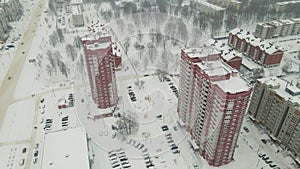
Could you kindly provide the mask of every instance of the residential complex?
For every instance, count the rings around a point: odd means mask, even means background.
[[[262,39],[255,37],[248,32],[241,29],[236,28],[229,33],[228,41],[228,45],[229,45],[240,52],[241,52],[254,61],[266,67],[276,66],[280,64],[284,52],[277,46],[276,46],[271,43],[269,43]]]
[[[287,36],[292,35],[300,34],[300,18],[290,18],[292,19],[280,20],[275,20],[271,22],[262,23],[258,23],[256,27],[255,33],[255,37],[256,36],[263,39],[267,39],[271,38]]]
[[[277,142],[285,146],[292,152],[295,157],[299,160],[300,154],[300,83],[292,84],[276,77],[268,77],[270,78],[258,79],[255,85],[248,112],[255,121],[262,126],[263,126],[268,130],[271,137]]]
[[[115,62],[115,55],[113,50],[113,46],[110,34],[104,32],[99,32],[94,34],[88,35],[82,38],[82,42],[84,50],[85,58],[89,80],[92,96],[94,101],[97,105],[99,109],[106,109],[110,108],[115,107],[118,101],[116,81],[115,70],[116,65]],[[109,111],[104,116],[111,116],[113,112]]]
[[[212,48],[205,47],[203,48],[182,50],[181,55],[181,62],[179,90],[179,97],[177,111],[182,122],[185,123],[186,130],[190,133],[191,137],[200,148],[201,155],[207,160],[210,165],[219,166],[226,164],[232,161],[243,118],[252,90],[247,81],[240,77],[236,69],[234,69],[227,64],[219,57],[221,54]]]

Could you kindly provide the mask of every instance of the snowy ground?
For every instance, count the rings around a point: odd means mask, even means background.
[[[2,143],[16,141],[28,140],[31,136],[32,132],[32,129],[34,124],[32,123],[35,111],[34,108],[35,101],[34,99],[30,99],[30,100],[21,101],[14,104],[10,106],[7,112],[1,128],[0,135],[0,142]]]
[[[41,20],[39,27],[36,31],[34,39],[14,94],[15,103],[10,106],[7,112],[0,131],[0,168],[25,168],[36,169],[40,168],[42,162],[44,134],[48,132],[54,132],[83,125],[94,142],[92,145],[94,149],[95,157],[94,169],[106,169],[111,167],[107,151],[123,148],[128,158],[132,168],[146,168],[145,161],[141,152],[146,148],[157,169],[163,169],[176,168],[180,169],[193,168],[193,164],[197,164],[200,168],[207,169],[211,168],[203,158],[199,156],[198,152],[194,152],[187,141],[188,137],[184,128],[180,128],[176,122],[178,118],[176,113],[177,99],[169,86],[174,85],[177,89],[179,77],[172,77],[168,75],[170,82],[160,82],[155,73],[158,68],[168,71],[171,75],[179,73],[179,62],[180,49],[184,47],[182,40],[177,40],[177,45],[173,45],[174,41],[169,39],[156,46],[156,53],[152,61],[149,58],[147,66],[144,62],[149,52],[149,48],[143,49],[142,54],[134,46],[135,41],[146,45],[152,37],[148,34],[151,28],[159,27],[163,28],[166,24],[164,20],[171,20],[175,23],[173,16],[158,15],[154,14],[147,15],[145,21],[142,15],[138,14],[134,16],[122,18],[126,23],[123,30],[120,19],[106,25],[112,28],[114,38],[120,45],[129,40],[128,56],[126,56],[123,47],[121,52],[123,57],[122,70],[117,72],[118,93],[121,98],[119,112],[128,111],[135,112],[138,116],[140,128],[137,134],[128,137],[125,142],[111,137],[114,133],[110,127],[117,119],[113,117],[95,121],[87,120],[88,111],[97,111],[89,95],[90,90],[87,85],[86,75],[81,76],[78,70],[70,70],[70,78],[66,78],[60,74],[50,77],[45,67],[49,63],[45,56],[47,49],[54,49],[48,44],[48,39],[53,30],[56,23],[66,31],[64,43],[60,43],[57,49],[61,52],[62,58],[71,67],[76,64],[66,57],[65,44],[72,43],[74,36],[87,34],[87,27],[74,28],[69,14],[63,9],[59,17],[65,21],[58,22],[57,18],[50,17],[48,13],[42,13]],[[269,139],[262,129],[257,129],[246,117],[243,125],[249,128],[250,132],[241,131],[237,149],[234,157],[235,161],[221,168],[225,169],[244,168],[250,169],[263,168],[270,168],[258,157],[258,153],[266,153],[274,163],[282,168],[294,168],[286,152],[270,143],[263,144],[260,139]],[[37,0],[33,1],[22,1],[25,5],[25,13],[20,22],[15,22],[15,29],[11,37],[16,38],[26,30],[26,24],[32,13],[31,2],[36,4]],[[75,92],[75,108],[57,109],[57,103],[60,98],[67,97],[70,92]],[[90,24],[94,17],[103,21],[92,4],[86,4],[84,14],[86,25]],[[14,56],[11,50],[1,55],[0,82],[4,78],[6,67],[9,67],[9,58]],[[187,25],[189,39],[203,39],[199,43],[203,43],[207,38],[204,33],[196,35],[191,26]],[[164,134],[171,133],[174,144],[178,145],[180,154],[173,154]],[[29,63],[28,59],[38,59],[40,53],[43,57],[42,68],[38,68],[37,63]],[[128,86],[132,86],[132,90],[136,93],[137,99],[136,103],[131,101],[128,94]],[[163,53],[163,45],[168,53],[168,65],[162,65]],[[53,119],[53,123],[48,131],[44,129],[46,119]],[[141,90],[134,84],[137,78],[145,82]],[[69,117],[68,127],[62,127],[62,117]],[[161,125],[168,125],[169,129],[167,132],[162,132]],[[144,144],[144,148],[140,150],[135,147],[138,143]],[[143,39],[139,42],[138,33],[143,34]],[[35,151],[39,152],[38,158],[33,156]],[[129,143],[129,139],[136,140],[135,144]],[[142,22],[152,22],[151,27]],[[168,29],[159,30],[166,34]],[[142,136],[146,134],[150,135],[149,139]],[[22,154],[22,149],[26,147],[27,151]],[[20,165],[21,159],[25,160],[24,164]],[[153,23],[155,19],[162,24]],[[140,22],[140,27],[133,23]],[[157,118],[156,115],[162,115],[162,118]],[[71,84],[75,78],[75,86]],[[39,101],[44,98],[43,104]],[[20,42],[15,40],[15,44]],[[150,100],[145,100],[149,96]],[[135,17],[139,17],[139,21]],[[279,153],[275,153],[279,149]]]

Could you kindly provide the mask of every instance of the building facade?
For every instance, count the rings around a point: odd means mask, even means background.
[[[84,50],[85,58],[89,80],[92,96],[93,99],[99,109],[105,109],[117,106],[116,105],[118,100],[117,91],[115,71],[115,59],[113,51],[111,36],[107,33],[95,33],[97,34],[90,35],[82,38],[82,42]]]
[[[283,51],[279,49],[279,47],[274,45],[271,43],[267,43],[265,40],[255,37],[248,32],[247,32],[242,29],[240,29],[236,28],[229,33],[228,40],[228,45],[241,52],[245,55],[250,58],[254,61],[266,67],[277,66],[279,65],[283,56]]]
[[[221,54],[210,48],[200,48],[198,49],[190,49],[182,50],[181,56],[179,92],[179,96],[177,112],[181,120],[185,125],[191,137],[200,148],[201,155],[208,161],[209,165],[216,166],[220,166],[228,163],[232,161],[237,141],[243,118],[249,99],[251,92],[251,88],[246,81],[239,76],[236,69],[234,69],[227,64],[218,56]]]
[[[300,156],[300,94],[300,82],[296,85],[292,85],[285,81],[276,77],[272,77],[270,78],[258,79],[255,85],[248,111],[252,119],[262,126],[263,126],[269,131],[269,135],[277,142],[287,147],[298,160]]]
[[[256,27],[255,33],[255,37],[256,36],[263,39],[268,39],[272,38],[288,36],[292,35],[296,35],[300,33],[300,18],[290,18],[292,19],[280,20],[275,20],[271,22],[262,23],[258,23]]]

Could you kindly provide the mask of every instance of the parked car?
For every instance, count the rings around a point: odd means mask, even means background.
[[[243,128],[248,134],[249,130],[247,127],[243,127]]]

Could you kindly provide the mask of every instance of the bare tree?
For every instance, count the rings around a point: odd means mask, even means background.
[[[58,41],[58,36],[56,31],[55,31],[50,35],[49,36],[49,44],[54,47],[57,45]]]
[[[129,135],[137,133],[139,129],[138,118],[137,114],[136,114],[132,112],[127,112],[129,113],[123,114],[124,115],[119,114],[118,120],[117,120],[115,125],[112,125],[112,129],[116,131],[116,133],[121,140],[125,140]]]
[[[125,50],[125,54],[127,55],[128,54],[128,50],[130,46],[130,40],[131,39],[127,38],[123,45],[123,46]]]
[[[74,39],[73,45],[77,48],[81,48],[81,44],[82,46],[81,41],[81,40],[79,36],[75,36]]]
[[[73,61],[74,61],[77,55],[76,51],[73,45],[68,44],[67,46],[66,44],[66,53],[72,60]]]
[[[61,29],[59,28],[57,28],[56,31],[57,35],[57,39],[58,39],[60,43],[64,42],[64,35]]]

